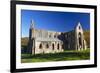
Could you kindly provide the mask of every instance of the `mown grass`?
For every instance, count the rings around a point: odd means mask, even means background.
[[[45,62],[58,61],[62,61],[75,60],[85,60],[90,59],[90,50],[82,51],[72,51],[74,50],[68,51],[66,49],[66,51],[58,53],[54,53],[44,54],[39,54],[35,55],[27,54],[21,54],[21,61],[22,63],[26,63],[39,62]]]

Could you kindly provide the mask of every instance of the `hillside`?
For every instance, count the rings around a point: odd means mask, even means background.
[[[28,37],[24,37],[22,38],[21,39],[21,45],[23,46],[27,46],[28,42]]]

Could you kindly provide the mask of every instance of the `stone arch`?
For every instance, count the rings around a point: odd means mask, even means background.
[[[54,42],[52,45],[52,49],[54,50]]]
[[[42,43],[40,43],[39,48],[40,49],[44,48],[43,47]]]
[[[81,28],[81,26],[79,26],[79,31]]]

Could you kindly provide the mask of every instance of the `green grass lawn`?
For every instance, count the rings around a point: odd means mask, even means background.
[[[56,53],[42,54],[33,55],[29,54],[21,54],[21,61],[22,63],[26,63],[39,62],[45,62],[58,61],[62,61],[75,60],[85,60],[90,59],[90,50],[89,49],[85,51],[72,51],[74,50],[70,51],[65,51],[60,53]]]

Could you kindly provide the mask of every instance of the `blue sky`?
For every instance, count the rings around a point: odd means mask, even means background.
[[[90,14],[88,13],[81,13],[77,12],[79,13],[73,12],[62,12],[48,11],[44,11],[30,10],[21,10],[21,27],[22,37],[28,37],[29,35],[29,29],[31,22],[32,18],[33,19],[35,24],[35,28],[40,29],[48,30],[53,31],[66,32],[74,29],[74,28],[78,23],[79,22],[80,22],[84,30],[90,30]]]

